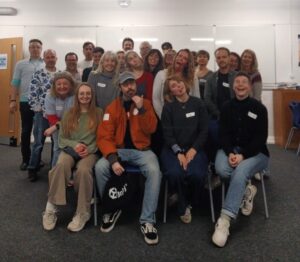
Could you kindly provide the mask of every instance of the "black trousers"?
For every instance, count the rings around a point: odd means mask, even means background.
[[[21,150],[23,162],[28,164],[30,159],[31,153],[30,142],[31,134],[33,126],[34,113],[30,108],[28,102],[20,102],[20,106],[21,124]]]

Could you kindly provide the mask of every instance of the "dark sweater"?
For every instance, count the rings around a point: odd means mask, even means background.
[[[221,146],[227,155],[230,153],[239,153],[243,155],[245,159],[256,155],[260,153],[270,156],[266,145],[268,134],[268,115],[266,107],[255,99],[249,97],[241,101],[240,101],[235,98],[225,103],[221,111],[220,120],[220,138]]]
[[[166,146],[173,149],[175,154],[174,145],[178,145],[182,150],[186,151],[193,147],[197,151],[203,147],[207,137],[208,129],[208,116],[206,108],[204,104],[200,99],[196,97],[190,96],[187,102],[181,103],[176,99],[170,103],[165,103],[163,108],[161,120],[162,124],[165,141]]]

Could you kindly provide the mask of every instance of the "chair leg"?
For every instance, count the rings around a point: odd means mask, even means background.
[[[294,129],[296,128],[292,127],[289,133],[287,141],[285,146],[285,150],[287,150],[289,145],[290,145],[292,138],[294,134]]]
[[[297,156],[299,156],[300,152],[300,141],[299,143],[297,152]]]
[[[268,220],[269,217],[269,213],[268,208],[266,195],[264,181],[264,177],[265,171],[261,171],[263,172],[260,172],[261,182],[263,194],[263,197],[265,209],[265,215]]]
[[[209,192],[210,204],[211,214],[212,222],[215,223],[215,214],[214,209],[213,196],[212,191],[211,178],[211,174],[209,171],[208,176],[208,184]]]
[[[94,177],[93,187],[94,186],[93,192],[94,202],[94,208],[93,206],[94,212],[94,226],[97,226],[98,224],[98,220],[97,213],[98,215],[97,204],[98,204],[97,201],[97,190],[96,181]]]
[[[166,223],[167,215],[167,207],[168,191],[168,182],[169,181],[165,180],[165,184],[164,197],[164,203],[163,218],[163,223]]]
[[[222,208],[224,206],[225,194],[225,183],[226,182],[222,181]]]

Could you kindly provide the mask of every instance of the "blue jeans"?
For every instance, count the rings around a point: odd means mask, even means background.
[[[31,154],[29,163],[28,168],[30,170],[35,170],[35,171],[39,168],[41,157],[42,152],[45,140],[44,132],[49,126],[48,120],[47,119],[43,117],[43,112],[35,112],[34,117],[34,125],[33,130],[34,142],[32,146]]]
[[[52,156],[51,167],[54,167],[56,165],[59,155],[61,151],[60,147],[59,149],[58,138],[58,133],[59,133],[57,129],[52,135],[52,141],[53,145],[52,150],[53,150],[52,152]]]
[[[230,166],[228,161],[228,157],[223,150],[218,150],[216,158],[215,166],[217,174],[221,176],[221,178],[226,179],[230,179],[229,187],[225,198],[224,205],[221,212],[235,219],[237,217],[239,210],[245,191],[248,180],[252,178],[255,174],[267,168],[268,164],[269,157],[261,153],[249,158],[242,161],[238,166],[234,168]]]
[[[178,159],[171,149],[167,148],[163,148],[161,156],[161,161],[163,168],[164,174],[167,178],[171,192],[178,194],[178,213],[180,216],[185,214],[186,207],[191,203],[198,204],[202,190],[206,180],[207,174],[207,170],[208,164],[206,154],[202,151],[198,151],[193,160],[189,163],[186,171],[181,167]]]
[[[21,126],[21,145],[22,161],[27,164],[29,163],[31,155],[30,142],[32,129],[33,125],[34,113],[30,108],[28,102],[20,102],[20,106]]]
[[[157,158],[155,154],[150,150],[145,151],[141,151],[134,149],[117,149],[118,155],[123,161],[127,162],[132,165],[138,166],[140,168],[141,172],[146,179],[142,210],[140,218],[140,223],[152,223],[152,224],[156,222],[155,213],[157,208],[157,204],[159,195],[161,179],[161,174]],[[97,184],[98,189],[101,196],[103,196],[106,184],[111,176],[110,165],[106,158],[102,157],[95,165],[95,172]]]

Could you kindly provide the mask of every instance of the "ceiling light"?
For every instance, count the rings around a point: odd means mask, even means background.
[[[119,5],[123,8],[129,7],[131,3],[131,0],[118,0]]]
[[[213,42],[214,40],[214,38],[190,38],[190,41],[203,42]]]
[[[17,15],[17,9],[10,7],[0,7],[0,15],[3,16],[12,16]]]

